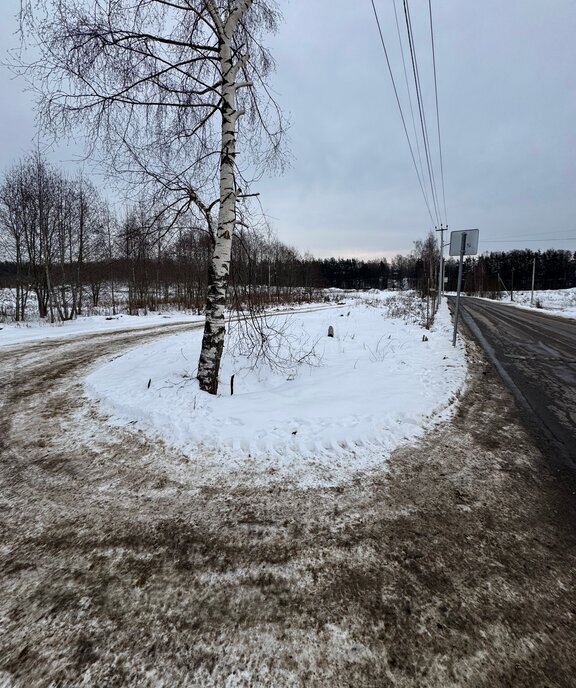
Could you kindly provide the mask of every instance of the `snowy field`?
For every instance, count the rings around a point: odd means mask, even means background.
[[[509,297],[504,297],[501,302],[517,307],[523,308],[536,309],[555,315],[572,318],[576,318],[576,288],[571,289],[555,290],[535,290],[533,304],[530,303],[531,299],[531,291],[522,291],[514,292],[514,301],[511,303]]]
[[[388,454],[399,445],[415,440],[437,421],[448,416],[464,383],[466,368],[463,346],[451,347],[451,321],[446,307],[441,308],[432,331],[423,329],[407,297],[386,293],[349,296],[334,305],[313,312],[274,316],[268,325],[284,334],[278,353],[282,363],[274,370],[244,352],[240,326],[232,326],[220,376],[220,394],[216,398],[200,392],[194,375],[201,342],[200,330],[165,337],[132,350],[91,373],[86,380],[86,393],[114,425],[129,425],[180,449],[208,478],[225,470],[248,472],[256,482],[287,479],[300,484],[322,485],[338,483],[357,471],[380,467]],[[234,375],[234,395],[230,388],[230,376]],[[327,336],[329,326],[334,327],[334,337]]]
[[[203,321],[203,316],[188,311],[162,311],[130,316],[126,314],[82,316],[70,321],[50,323],[45,320],[35,319],[29,313],[29,319],[22,323],[0,322],[0,346],[7,346],[25,342],[102,332],[152,326],[173,323],[191,323]],[[507,304],[521,308],[535,308],[553,314],[576,319],[576,288],[571,289],[534,291],[534,305],[530,305],[531,292],[527,291],[514,293],[514,302],[510,303],[509,298],[504,296],[500,303]],[[377,294],[379,299],[384,300],[394,297],[397,292],[359,292],[352,298],[370,300]],[[14,295],[12,289],[0,289],[0,305],[14,307]],[[328,289],[324,291],[332,299],[349,299],[353,292],[336,289]],[[307,305],[286,307],[291,310],[306,309]]]
[[[130,329],[147,328],[170,324],[203,322],[203,316],[191,310],[175,310],[147,311],[141,308],[138,315],[127,315],[127,292],[126,288],[116,287],[117,314],[113,315],[113,308],[109,305],[95,308],[85,305],[84,314],[72,320],[58,321],[51,323],[48,318],[44,319],[39,318],[34,294],[29,295],[25,322],[14,322],[12,317],[6,318],[4,323],[0,317],[0,346],[10,346],[23,343],[73,336],[79,336]],[[2,288],[0,292],[0,315],[7,312],[13,314],[15,307],[15,293],[14,289]]]
[[[19,323],[0,323],[0,346],[8,346],[22,343],[69,336],[78,336],[130,329],[147,328],[170,324],[179,324],[203,322],[205,316],[187,311],[149,311],[145,314],[143,309],[139,315],[129,315],[124,313],[113,316],[95,315],[77,317],[76,319],[51,323],[46,320],[35,319]],[[293,310],[306,309],[309,304],[282,307],[277,310]]]

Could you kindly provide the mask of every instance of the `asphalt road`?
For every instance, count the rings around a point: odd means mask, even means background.
[[[464,297],[461,301],[463,319],[480,343],[519,403],[523,416],[547,457],[557,471],[576,474],[576,321],[469,297]]]

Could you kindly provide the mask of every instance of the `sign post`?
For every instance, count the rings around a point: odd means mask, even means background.
[[[479,229],[468,229],[470,230],[456,231],[451,232],[450,249],[450,256],[454,256],[459,255],[459,267],[457,285],[456,307],[455,312],[453,338],[452,345],[456,346],[457,331],[459,318],[461,287],[464,255],[476,255],[478,246],[478,241]]]

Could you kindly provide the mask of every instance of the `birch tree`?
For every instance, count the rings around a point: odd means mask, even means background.
[[[272,98],[266,81],[274,65],[270,54],[262,42],[265,33],[276,30],[279,16],[274,0],[28,0],[22,15],[23,26],[35,35],[42,57],[26,69],[39,93],[40,119],[46,130],[56,133],[67,130],[84,131],[89,156],[97,156],[125,180],[146,184],[156,206],[161,200],[165,216],[175,219],[192,210],[205,225],[211,237],[212,257],[209,265],[205,328],[197,375],[201,389],[216,395],[225,334],[225,309],[232,240],[237,222],[237,202],[252,195],[249,183],[280,161],[284,126],[281,114]]]

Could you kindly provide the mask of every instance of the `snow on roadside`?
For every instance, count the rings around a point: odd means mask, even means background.
[[[553,315],[570,318],[576,318],[576,288],[553,290],[535,290],[533,304],[530,303],[531,299],[531,291],[514,291],[514,301],[512,302],[506,297],[498,302],[513,307],[535,310]]]
[[[194,315],[189,313],[168,312],[164,313],[150,313],[141,316],[121,314],[114,316],[93,316],[79,317],[71,321],[58,322],[53,324],[42,321],[6,324],[0,322],[0,346],[8,346],[22,343],[69,336],[76,336],[125,329],[135,329],[170,323],[188,323],[204,321],[203,315]]]
[[[264,366],[255,367],[233,347],[227,348],[221,372],[221,394],[216,398],[200,392],[194,375],[201,339],[199,330],[168,336],[135,349],[92,372],[86,379],[87,396],[98,401],[112,424],[139,428],[152,436],[158,435],[187,455],[205,482],[229,471],[250,471],[254,481],[287,480],[303,484],[335,484],[355,472],[381,466],[391,450],[422,435],[434,422],[451,414],[451,406],[463,385],[466,371],[463,347],[452,348],[450,338],[450,315],[443,305],[430,332],[412,322],[388,316],[389,293],[382,300],[375,296],[349,299],[339,307],[288,316],[276,315],[279,327],[284,322],[289,341],[300,343],[304,352],[314,353],[306,362],[273,371]],[[234,375],[234,396],[230,396],[230,376]],[[327,337],[328,326],[334,326],[334,338]]]

